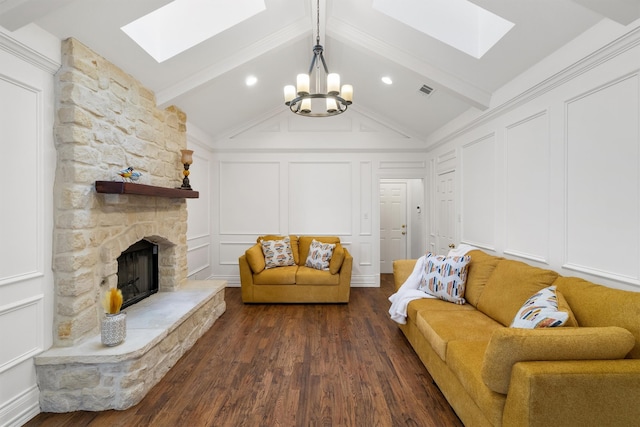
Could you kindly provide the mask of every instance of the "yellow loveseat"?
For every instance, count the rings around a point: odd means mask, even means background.
[[[572,277],[563,277],[554,272],[473,250],[471,255],[465,292],[466,304],[458,305],[438,299],[421,299],[410,302],[407,312],[407,323],[399,326],[456,413],[466,426],[640,426],[640,293],[617,290]],[[532,294],[549,285],[557,286],[559,304],[564,298],[577,325],[538,329],[518,329],[508,327],[522,305]],[[416,260],[396,260],[394,264],[394,278],[396,289],[400,287],[413,270]]]
[[[261,241],[282,240],[285,236],[277,236],[269,235],[258,237],[257,243],[246,251],[239,259],[239,264],[242,299],[244,303],[345,303],[349,302],[351,276],[353,259],[349,252],[340,243],[339,237],[333,236],[289,236],[292,251],[295,265],[270,268],[265,268],[265,261]],[[329,270],[324,271],[305,266],[313,239],[321,243],[336,244],[329,262]]]

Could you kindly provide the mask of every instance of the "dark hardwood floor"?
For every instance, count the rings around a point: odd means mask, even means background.
[[[226,289],[227,311],[213,326],[149,393],[141,403],[125,411],[77,412],[62,414],[42,413],[30,421],[27,426],[339,426],[463,426],[458,419],[395,323],[389,319],[387,297],[393,292],[392,275],[383,275],[381,288],[352,288],[350,304],[243,305],[239,288]]]

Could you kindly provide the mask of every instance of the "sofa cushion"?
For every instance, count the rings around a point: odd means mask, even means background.
[[[471,259],[469,256],[462,256],[446,257],[427,253],[425,263],[425,271],[420,281],[418,289],[423,291],[440,299],[458,304],[465,304],[465,298],[464,297],[468,266]]]
[[[288,236],[281,240],[262,240],[261,243],[265,261],[265,269],[269,269],[277,267],[291,266],[295,264],[289,237]]]
[[[306,267],[310,267],[318,270],[329,271],[329,264],[335,248],[335,244],[318,242],[314,239],[311,243],[308,255],[305,264]]]
[[[506,400],[506,396],[496,392],[487,387],[482,378],[481,373],[481,369],[488,341],[450,341],[447,351],[447,367],[450,369],[473,400],[483,412],[492,425],[497,426],[502,425],[502,416]]]
[[[512,368],[515,363],[523,361],[572,360],[607,360],[624,358],[633,347],[635,342],[633,335],[625,329],[617,327],[587,327],[573,328],[566,327],[562,328],[544,328],[532,330],[527,329],[503,328],[496,330],[489,341],[482,366],[482,378],[486,385],[495,392],[504,394],[508,392]]]
[[[300,266],[297,271],[295,279],[297,285],[338,285],[340,281],[340,276],[336,274],[332,274],[327,270],[318,270],[310,267]]]
[[[257,243],[254,245],[245,252],[248,263],[253,273],[259,273],[264,270],[266,265],[261,243]]]
[[[299,254],[299,260],[298,265],[304,266],[309,253],[311,242],[315,240],[322,243],[326,243],[335,244],[340,243],[340,238],[335,236],[300,236],[298,240]]]
[[[516,328],[534,329],[538,328],[562,326],[568,321],[569,313],[559,309],[558,298],[556,291],[556,287],[553,285],[542,289],[525,301],[523,305],[514,318],[510,326]]]
[[[285,267],[281,267],[264,270],[258,274],[253,274],[253,280],[255,285],[296,285],[296,273],[299,267],[295,266],[287,266]]]
[[[336,243],[334,251],[329,264],[329,270],[331,274],[337,274],[339,271],[346,256],[345,250],[340,243]]]
[[[488,341],[495,329],[503,328],[503,326],[477,310],[454,310],[434,311],[424,310],[417,314],[416,326],[438,355],[444,362],[446,358],[447,346],[450,341],[460,340],[473,341]]]
[[[418,313],[424,311],[475,311],[476,309],[468,304],[462,305],[452,304],[446,301],[435,298],[422,298],[410,302],[407,308],[407,321],[413,320],[416,323]]]
[[[554,271],[537,268],[518,261],[502,260],[497,265],[480,296],[477,307],[481,311],[505,326],[509,326],[516,314],[527,299],[541,289],[551,285],[559,275]]]
[[[478,301],[487,282],[497,265],[503,258],[490,255],[480,250],[474,250],[467,253],[471,258],[467,274],[467,280],[465,288],[465,298],[467,302],[475,307],[478,305]]]

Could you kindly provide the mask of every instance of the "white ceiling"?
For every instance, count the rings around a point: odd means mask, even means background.
[[[640,17],[640,0],[471,0],[476,4],[514,23],[514,28],[480,59],[476,59],[379,12],[372,7],[372,0],[320,0],[321,31],[327,65],[331,71],[340,73],[342,82],[354,85],[354,103],[350,108],[422,140],[435,130],[471,107],[486,109],[489,105],[492,93],[524,71],[604,18],[616,20],[623,26]],[[158,103],[163,106],[174,104],[186,112],[190,123],[210,135],[213,140],[221,139],[284,110],[283,85],[295,83],[295,74],[307,71],[315,42],[315,0],[265,0],[266,10],[160,64],[150,57],[119,28],[166,4],[170,0],[0,0],[0,25],[11,31],[33,22],[61,39],[74,37],[136,78],[156,93]],[[243,81],[251,73],[259,79],[255,86],[247,87]],[[436,90],[428,97],[418,91],[424,83]],[[379,80],[386,74],[395,82],[389,87]]]

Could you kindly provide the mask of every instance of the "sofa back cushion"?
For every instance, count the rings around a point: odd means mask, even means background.
[[[496,267],[499,261],[505,259],[497,256],[490,255],[480,250],[473,250],[467,254],[472,258],[468,268],[465,294],[465,298],[468,303],[475,307],[477,307],[480,296],[482,293],[489,278]]]
[[[344,249],[340,243],[336,243],[331,260],[330,259],[329,270],[331,274],[337,274],[341,267],[346,255]]]
[[[261,243],[257,243],[254,245],[245,252],[248,263],[253,273],[256,274],[261,272],[265,269],[266,265],[265,258],[263,252]]]
[[[311,243],[314,239],[319,242],[324,243],[335,244],[340,243],[339,237],[331,236],[300,236],[297,241],[298,247],[298,258],[296,261],[299,266],[304,266],[308,257]]]
[[[497,265],[488,280],[478,300],[477,309],[504,325],[509,326],[525,301],[540,290],[552,284],[558,276],[556,272],[531,266],[519,261],[507,260],[501,260]]]
[[[625,291],[611,288],[574,277],[558,277],[554,284],[566,299],[574,314],[580,326],[586,327],[611,326],[617,326],[628,330],[635,337],[635,344],[628,357],[640,360],[640,292]]]

